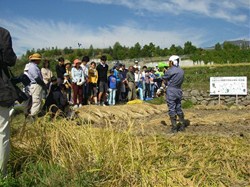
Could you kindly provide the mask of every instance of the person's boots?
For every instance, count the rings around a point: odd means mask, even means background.
[[[180,131],[184,131],[186,126],[185,119],[184,118],[184,114],[178,114],[178,118],[179,118],[180,125],[178,130]]]
[[[172,127],[171,132],[173,133],[177,133],[178,131],[177,127],[176,116],[170,116],[170,119]]]

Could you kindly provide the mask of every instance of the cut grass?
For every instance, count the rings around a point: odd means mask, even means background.
[[[26,127],[25,131],[21,130],[22,124],[22,117],[17,117],[20,121],[12,127],[15,131],[12,135],[12,141],[13,143],[10,162],[12,176],[6,181],[7,185],[12,183],[21,186],[210,186],[245,186],[249,185],[249,164],[250,160],[249,151],[250,147],[249,140],[249,134],[246,133],[245,137],[229,137],[216,135],[212,136],[206,135],[178,134],[174,136],[167,136],[151,135],[143,136],[134,134],[134,128],[138,128],[131,119],[127,118],[127,124],[123,131],[116,131],[118,123],[113,126],[110,120],[106,120],[106,126],[101,128],[96,128],[89,124],[82,124],[78,126],[73,125],[71,121],[60,119],[50,122],[43,118],[39,119],[35,124],[31,124]]]

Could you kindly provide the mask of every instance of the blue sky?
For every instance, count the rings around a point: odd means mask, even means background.
[[[138,41],[142,46],[151,42],[163,48],[169,47],[173,44],[183,46],[186,41],[190,41],[198,47],[208,47],[220,42],[227,40],[243,39],[250,40],[250,0],[144,0],[0,0],[0,26],[7,28],[11,33],[13,40],[13,47],[18,55],[25,53],[27,49],[53,47],[63,48],[68,47],[77,48],[80,42],[84,48],[88,48],[92,44],[94,48],[100,48],[112,46],[118,41],[122,45],[131,47]]]

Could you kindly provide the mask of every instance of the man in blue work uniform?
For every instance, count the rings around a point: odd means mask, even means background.
[[[184,114],[181,107],[182,93],[181,86],[184,80],[184,71],[179,67],[180,57],[175,55],[172,55],[169,59],[169,63],[170,69],[165,73],[163,77],[167,82],[167,89],[166,93],[167,97],[167,103],[169,111],[169,114],[172,126],[172,132],[175,133],[179,131],[183,131],[185,129],[185,125]],[[177,124],[177,116],[179,117],[180,125],[178,128]]]

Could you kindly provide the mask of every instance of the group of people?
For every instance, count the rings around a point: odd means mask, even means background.
[[[100,63],[96,64],[93,60],[89,65],[90,60],[88,56],[84,56],[81,60],[76,58],[71,65],[71,62],[60,57],[56,66],[56,75],[55,77],[50,69],[50,64],[48,60],[44,60],[42,69],[40,70],[38,65],[41,61],[41,54],[35,53],[29,57],[29,62],[25,67],[25,71],[30,79],[31,82],[27,89],[27,94],[30,95],[30,99],[26,103],[26,116],[35,117],[40,111],[43,97],[45,97],[45,103],[42,108],[43,113],[50,110],[54,113],[59,109],[62,111],[66,110],[67,106],[72,105],[74,109],[90,104],[100,105],[104,106],[109,105],[114,105],[118,103],[130,101],[135,99],[148,100],[158,96],[157,90],[162,90],[163,85],[167,85],[167,102],[169,110],[169,114],[173,128],[173,132],[177,132],[179,130],[184,130],[185,126],[177,127],[176,118],[178,116],[181,123],[184,123],[184,115],[181,109],[181,105],[182,93],[181,88],[184,78],[184,72],[179,66],[179,57],[175,55],[171,56],[169,60],[169,64],[165,66],[162,73],[159,72],[157,68],[148,69],[145,65],[141,68],[136,60],[134,66],[129,66],[127,70],[125,65],[118,62],[111,69],[106,62],[108,58],[104,55],[100,57]]]
[[[186,124],[181,106],[182,92],[181,88],[184,78],[184,72],[179,66],[180,60],[179,56],[174,55],[169,58],[169,69],[165,69],[164,75],[160,78],[154,69],[148,70],[146,66],[140,68],[137,60],[134,65],[126,69],[124,64],[118,63],[110,69],[106,63],[107,59],[106,56],[102,56],[98,65],[93,61],[89,64],[89,57],[85,56],[81,60],[75,59],[72,64],[60,57],[56,66],[56,75],[55,77],[50,69],[50,64],[48,60],[44,60],[41,70],[38,65],[41,63],[42,58],[40,54],[36,53],[29,56],[29,63],[25,64],[24,73],[29,78],[30,84],[23,89],[29,97],[25,102],[25,116],[33,118],[40,113],[41,109],[45,111],[56,105],[54,112],[60,109],[64,111],[71,101],[74,108],[80,107],[84,104],[88,104],[93,103],[97,105],[114,105],[118,102],[125,100],[129,101],[138,98],[142,100],[146,100],[155,96],[156,88],[160,86],[164,79],[166,86],[166,92],[168,109],[172,127],[171,131],[174,133],[185,130]],[[0,169],[3,176],[6,176],[7,162],[9,156],[10,144],[10,131],[9,120],[11,115],[11,111],[18,96],[10,80],[10,75],[8,67],[14,66],[16,62],[16,56],[12,48],[12,41],[9,32],[0,26],[0,97]],[[44,96],[47,99],[42,107],[42,100]],[[177,115],[179,119],[179,123],[177,123]]]
[[[26,116],[32,116],[36,115],[41,107],[42,99],[46,99],[45,103],[42,108],[44,112],[49,109],[53,105],[57,106],[57,108],[63,111],[68,104],[73,105],[73,108],[78,108],[84,105],[92,104],[105,106],[106,105],[114,105],[118,103],[130,101],[135,99],[148,100],[156,97],[156,92],[162,85],[163,80],[159,75],[158,70],[151,68],[149,71],[146,66],[140,67],[137,60],[134,66],[131,66],[127,69],[124,64],[117,62],[111,69],[106,62],[108,58],[104,55],[100,57],[100,63],[97,64],[93,61],[89,63],[90,60],[88,56],[84,56],[82,60],[76,59],[72,63],[62,57],[58,58],[58,63],[55,68],[56,70],[56,77],[50,69],[50,63],[48,59],[43,60],[43,64],[41,70],[38,67],[42,59],[40,54],[36,53],[29,57],[29,63],[26,64],[24,71],[30,79],[31,83],[25,90],[30,99],[25,104],[26,108],[25,113]]]

